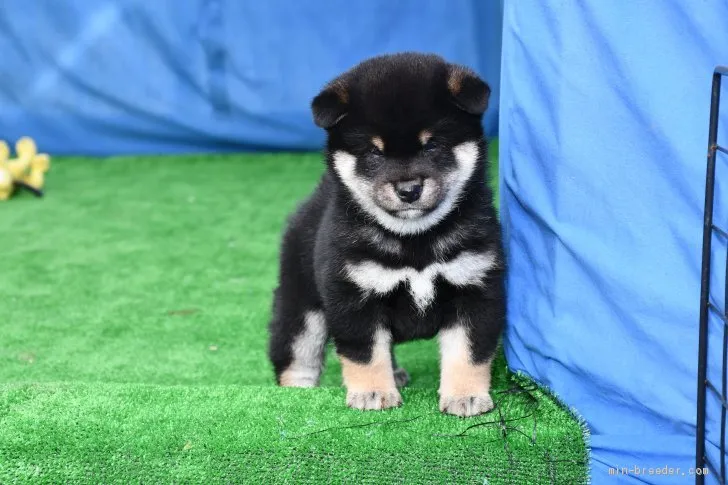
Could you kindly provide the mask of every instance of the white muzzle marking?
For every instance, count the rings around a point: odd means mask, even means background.
[[[455,208],[463,188],[473,174],[479,155],[479,149],[476,141],[467,141],[453,148],[453,152],[457,163],[457,169],[449,175],[446,196],[434,210],[420,217],[404,218],[395,217],[377,205],[374,201],[372,183],[356,174],[356,158],[353,154],[340,150],[333,153],[333,164],[335,170],[358,204],[381,225],[394,233],[402,235],[418,234],[426,231],[438,223]]]

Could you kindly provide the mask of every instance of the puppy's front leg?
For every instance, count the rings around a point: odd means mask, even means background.
[[[343,336],[338,338],[334,337],[342,367],[342,372],[344,384],[347,390],[347,403],[349,407],[364,410],[379,410],[399,406],[403,402],[396,386],[392,363],[391,344],[391,335],[389,331],[377,327],[369,337],[355,340],[351,340]]]
[[[484,413],[492,409],[494,405],[489,393],[491,378],[491,367],[492,357],[481,362],[475,362],[473,357],[472,346],[469,329],[463,323],[457,323],[453,326],[440,331],[438,336],[440,345],[441,361],[441,379],[439,392],[440,396],[439,407],[442,412],[464,417],[472,416]]]

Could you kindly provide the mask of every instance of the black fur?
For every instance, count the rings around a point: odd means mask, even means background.
[[[487,157],[481,122],[490,91],[486,84],[469,70],[449,64],[435,56],[416,54],[399,54],[374,58],[364,62],[332,82],[313,100],[314,121],[329,132],[326,153],[327,170],[313,194],[291,217],[282,243],[279,286],[276,290],[270,333],[269,354],[277,376],[291,363],[291,343],[303,327],[303,313],[317,308],[324,311],[329,334],[335,344],[338,353],[354,361],[367,362],[370,358],[375,323],[384,324],[391,332],[395,343],[435,336],[438,331],[465,317],[470,320],[471,356],[474,363],[480,363],[492,356],[505,319],[501,234],[489,187],[486,183]],[[357,173],[366,176],[387,169],[397,170],[409,160],[424,160],[445,171],[455,163],[451,148],[468,141],[476,141],[481,152],[475,170],[463,189],[457,206],[437,224],[421,234],[399,235],[384,228],[356,202],[333,167],[333,153],[342,149],[358,158]],[[341,272],[345,263],[371,259],[391,268],[408,266],[420,270],[438,260],[448,261],[464,250],[481,252],[489,250],[497,254],[501,266],[488,272],[484,286],[456,288],[441,278],[436,281],[436,298],[423,314],[416,309],[411,296],[404,284],[385,296],[367,296]],[[402,252],[396,255],[361,235],[362,229],[371,229],[401,244]],[[461,237],[459,243],[444,253],[436,253],[436,241],[455,233]],[[417,136],[424,130],[431,130],[434,147],[425,152]],[[385,140],[386,159],[373,152],[371,139],[375,135]]]

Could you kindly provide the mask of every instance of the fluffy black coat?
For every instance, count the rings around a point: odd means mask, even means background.
[[[356,362],[367,363],[371,357],[375,324],[390,330],[393,343],[432,337],[457,321],[469,321],[471,361],[477,364],[491,358],[504,324],[505,316],[501,233],[493,203],[493,195],[487,184],[487,148],[480,122],[490,94],[487,85],[468,69],[446,63],[440,57],[417,54],[402,54],[375,58],[363,63],[331,82],[313,101],[314,121],[329,132],[326,150],[327,169],[315,191],[290,218],[282,243],[279,285],[275,291],[269,353],[277,378],[291,365],[293,340],[304,330],[304,313],[317,309],[324,313],[328,336],[334,343],[338,354]],[[474,171],[460,191],[455,205],[438,223],[414,233],[399,233],[386,227],[360,205],[336,169],[334,153],[343,152],[356,156],[356,175],[365,178],[387,170],[399,170],[408,163],[427,165],[430,171],[445,172],[454,166],[453,148],[465,142],[474,142],[478,149]],[[409,267],[419,271],[435,263],[450,260],[464,251],[495,253],[498,263],[479,286],[454,286],[442,277],[435,278],[435,300],[423,311],[416,306],[404,282],[385,295],[368,294],[346,277],[345,264],[372,260],[390,269]],[[386,156],[372,145],[372,137],[384,139]],[[431,135],[423,149],[423,131]]]

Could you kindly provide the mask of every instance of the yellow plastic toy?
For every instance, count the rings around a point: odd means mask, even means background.
[[[0,200],[8,200],[16,188],[25,188],[38,196],[42,196],[45,174],[50,169],[50,156],[44,153],[38,153],[36,143],[30,137],[23,137],[17,141],[15,146],[16,158],[10,160],[10,149],[6,142],[0,140]]]

